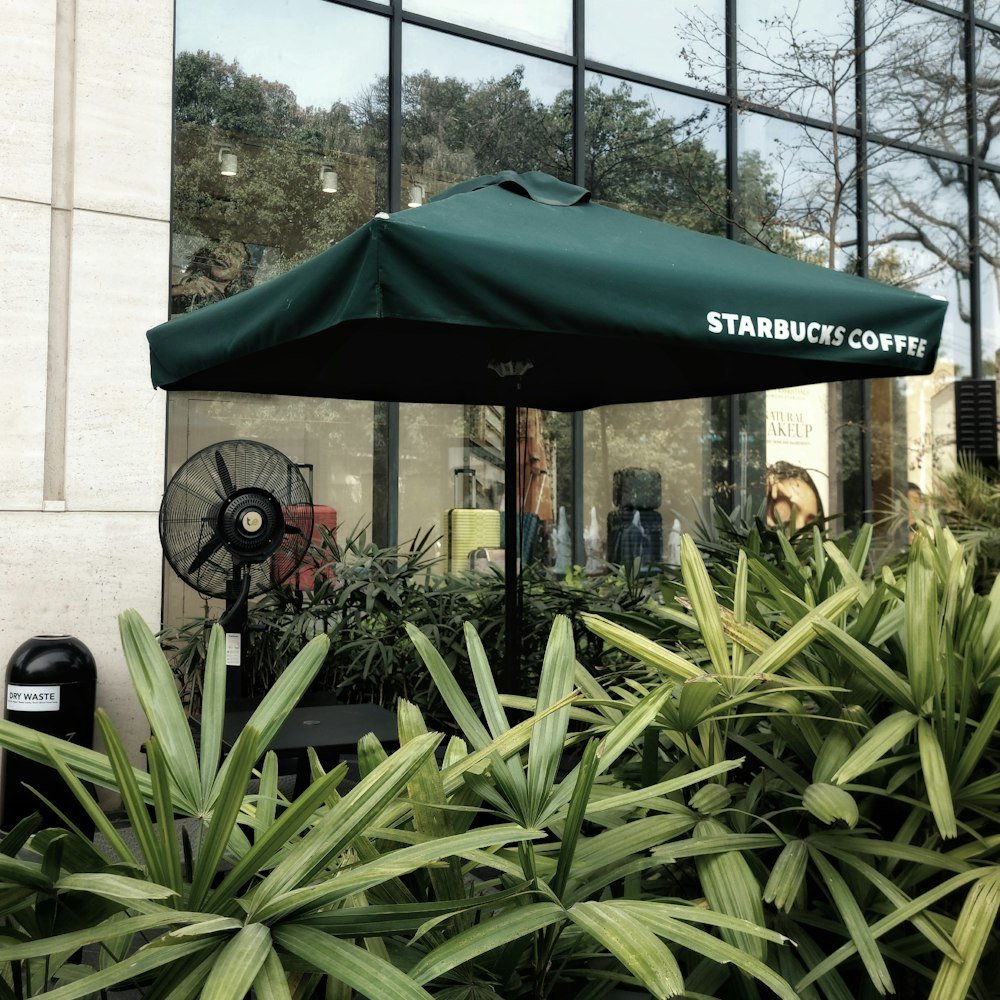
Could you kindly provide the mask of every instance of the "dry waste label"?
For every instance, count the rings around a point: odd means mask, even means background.
[[[59,711],[60,706],[60,685],[19,685],[9,684],[7,688],[6,707],[8,711],[35,712]]]

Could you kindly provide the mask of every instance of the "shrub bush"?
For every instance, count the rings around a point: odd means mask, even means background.
[[[437,572],[433,537],[425,535],[406,546],[378,547],[360,529],[340,541],[327,534],[312,556],[320,567],[313,590],[300,591],[289,585],[277,585],[253,602],[245,658],[249,693],[260,696],[272,685],[286,664],[315,636],[323,633],[331,639],[329,651],[312,687],[346,703],[373,702],[392,709],[402,699],[418,705],[430,725],[448,732],[454,726],[437,689],[406,635],[405,624],[419,628],[469,691],[473,691],[464,643],[464,624],[474,626],[492,662],[503,662],[505,592],[503,575],[496,567],[462,577]],[[583,626],[580,615],[585,609],[618,619],[650,600],[649,579],[636,576],[629,567],[619,567],[598,578],[576,571],[564,581],[542,566],[532,565],[522,574],[522,658],[524,665],[521,693],[534,690],[553,617],[563,614],[571,623],[578,656],[584,664],[600,667],[605,646]],[[206,620],[198,619],[160,633],[185,701],[196,715],[206,651]]]

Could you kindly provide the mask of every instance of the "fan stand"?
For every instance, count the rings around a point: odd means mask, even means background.
[[[219,625],[223,628],[226,638],[226,702],[248,694],[245,674],[243,668],[243,654],[246,644],[248,628],[248,599],[251,582],[251,577],[244,563],[237,561],[234,565],[234,575],[226,584],[226,609],[219,619]]]

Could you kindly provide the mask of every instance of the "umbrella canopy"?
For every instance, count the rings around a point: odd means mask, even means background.
[[[850,379],[928,373],[933,369],[946,308],[943,301],[595,204],[588,191],[545,174],[504,172],[458,184],[418,208],[377,217],[323,253],[261,286],[148,330],[153,385],[166,388],[258,392],[412,402],[506,404],[506,538],[515,538],[518,501],[515,406],[572,411],[613,403],[689,398]],[[516,545],[506,546],[508,651],[516,648]]]
[[[506,172],[456,185],[420,208],[378,216],[327,251],[263,285],[149,330],[153,385],[179,389],[208,389],[418,402],[507,403],[510,388],[492,366],[500,361],[531,364],[518,381],[519,404],[568,411],[609,404],[714,395],[857,378],[928,373],[932,370],[946,307],[943,301],[595,204],[587,191],[544,174]]]

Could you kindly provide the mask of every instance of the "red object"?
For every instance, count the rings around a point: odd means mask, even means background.
[[[320,571],[323,579],[332,580],[332,568],[324,568],[321,560],[317,560],[315,553],[310,549],[293,573],[288,577],[290,558],[280,552],[276,554],[272,564],[272,578],[298,590],[314,590],[316,572]],[[324,530],[331,536],[335,535],[337,524],[337,511],[328,506],[313,505],[313,528],[310,546],[322,548]],[[290,515],[302,509],[301,505],[290,505],[286,508]]]

